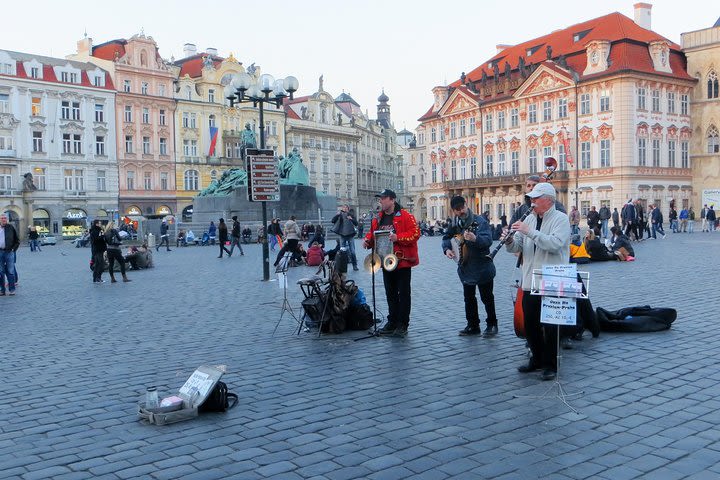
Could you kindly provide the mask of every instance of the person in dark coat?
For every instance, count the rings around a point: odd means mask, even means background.
[[[93,264],[93,283],[105,283],[102,279],[102,275],[104,268],[104,253],[107,249],[107,246],[103,232],[103,228],[100,220],[96,219],[93,222],[90,232],[91,251]]]
[[[463,291],[467,326],[458,333],[462,336],[477,335],[481,333],[477,299],[475,289],[479,289],[481,301],[483,302],[487,316],[484,337],[490,337],[498,334],[498,322],[496,314],[493,291],[493,282],[496,272],[493,261],[488,256],[490,247],[493,241],[489,224],[485,218],[474,214],[466,204],[465,199],[460,196],[454,196],[450,203],[454,218],[447,232],[443,237],[442,246],[443,252],[449,259],[455,259],[455,253],[452,247],[452,239],[457,235],[461,235],[463,244],[460,248],[461,257],[458,261],[457,273],[463,286]]]
[[[223,218],[220,217],[218,227],[218,237],[220,249],[220,254],[217,258],[223,258],[223,252],[227,253],[229,258],[231,256],[231,252],[225,247],[225,244],[228,240],[228,231],[227,226]]]
[[[239,249],[241,257],[244,253],[241,243],[240,223],[237,216],[232,216],[233,224],[231,234],[231,240],[230,257],[233,252],[236,245]]]

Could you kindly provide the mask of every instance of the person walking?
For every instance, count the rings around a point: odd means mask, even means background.
[[[169,232],[168,234],[169,226],[164,219],[161,224],[160,231],[160,243],[156,247],[156,253],[162,245],[165,244],[168,252],[171,251],[169,244]]]
[[[358,271],[357,260],[355,249],[354,239],[356,234],[356,228],[358,223],[350,209],[349,205],[345,204],[339,209],[337,214],[332,219],[333,227],[332,231],[341,237],[341,245],[347,248],[354,271]]]
[[[107,244],[103,232],[103,228],[100,220],[95,219],[90,230],[90,234],[91,250],[93,266],[93,283],[105,283],[102,279],[102,274],[104,270],[104,254],[107,249]]]
[[[619,227],[620,223],[620,219],[618,209],[617,211],[617,207],[614,207],[614,209],[612,213],[612,216],[613,226],[618,227]]]
[[[679,215],[680,227],[679,229],[681,233],[687,233],[688,222],[689,216],[689,212],[687,208],[683,208],[680,212]]]
[[[602,205],[599,211],[599,216],[601,228],[601,233],[603,238],[607,238],[609,233],[609,221],[611,217],[611,213],[609,207],[606,205]]]
[[[694,233],[694,226],[696,218],[696,215],[694,210],[691,206],[688,213],[688,233]]]
[[[233,252],[236,245],[239,249],[241,257],[245,255],[242,247],[241,242],[240,224],[236,215],[232,217],[233,223],[231,233],[231,238],[230,257]]]
[[[220,218],[217,230],[218,232],[218,238],[220,249],[220,254],[217,258],[223,258],[223,253],[227,253],[229,258],[231,256],[231,252],[224,246],[228,240],[228,231],[227,226],[223,218]]]
[[[672,206],[669,212],[669,216],[670,226],[672,233],[677,233],[679,232],[678,225],[678,215],[676,210],[674,206]]]
[[[121,250],[122,241],[113,221],[111,221],[105,226],[104,233],[105,241],[107,246],[108,266],[109,275],[111,279],[111,283],[117,283],[114,274],[115,261],[119,262],[123,282],[128,282],[132,281],[126,276],[126,263]]]
[[[652,234],[654,239],[658,238],[657,237],[657,233],[660,233],[662,235],[663,239],[667,237],[662,226],[663,222],[663,217],[662,213],[658,207],[654,205],[651,215],[652,227]]]
[[[709,231],[707,227],[707,214],[708,208],[706,203],[701,210],[700,216],[702,221],[701,228],[701,232]]]
[[[623,208],[622,215],[623,223],[626,224],[625,230],[625,234],[629,239],[631,231],[634,234],[635,240],[639,240],[637,228],[637,214],[635,206],[632,201],[630,198]]]
[[[41,251],[39,240],[39,235],[35,226],[30,226],[28,235],[29,241],[30,251],[32,252],[37,251]]]
[[[573,205],[571,209],[571,214],[570,212],[569,218],[571,226],[571,231],[573,235],[579,234],[580,213],[577,207]],[[513,218],[516,222],[520,218]],[[511,224],[515,222],[511,222]]]
[[[708,210],[706,216],[706,218],[708,226],[708,231],[710,232],[714,232],[716,228],[716,213],[714,210],[714,205],[711,205]]]
[[[11,296],[15,295],[16,287],[15,253],[20,245],[19,237],[13,225],[8,222],[8,217],[4,212],[0,216],[0,296],[6,296],[6,287],[5,280],[7,277],[7,294]]]
[[[295,253],[298,244],[300,240],[300,229],[296,221],[296,216],[291,216],[289,220],[285,223],[284,230],[285,241],[283,246],[278,253],[274,266],[278,266],[280,260],[286,252]]]
[[[270,246],[270,251],[275,251],[275,248],[278,244],[278,238],[282,233],[280,227],[278,218],[273,218],[268,228],[268,242]]]
[[[442,248],[445,256],[457,262],[457,272],[463,287],[463,293],[467,326],[459,332],[459,336],[471,336],[481,334],[478,304],[475,289],[479,290],[481,300],[485,307],[486,315],[486,328],[482,336],[488,338],[498,334],[498,326],[493,291],[493,281],[496,271],[493,261],[488,257],[490,247],[493,241],[490,226],[482,216],[475,215],[466,204],[465,198],[455,195],[451,200],[450,205],[454,218],[450,227],[443,237]],[[463,257],[458,260],[452,246],[452,239],[459,236],[462,240],[461,250]]]

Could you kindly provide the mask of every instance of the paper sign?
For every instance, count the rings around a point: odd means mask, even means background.
[[[196,370],[192,374],[181,388],[180,393],[191,399],[195,397],[206,397],[215,381],[206,373]]]
[[[560,325],[576,325],[576,300],[573,298],[560,298],[543,296],[541,310],[541,323]]]

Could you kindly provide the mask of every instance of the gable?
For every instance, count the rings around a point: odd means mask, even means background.
[[[438,112],[438,115],[444,116],[467,111],[472,109],[477,108],[477,102],[473,99],[469,98],[461,89],[456,89]]]
[[[518,89],[513,96],[518,97],[531,96],[565,89],[574,86],[574,82],[570,76],[558,67],[551,68],[546,65],[541,65]]]

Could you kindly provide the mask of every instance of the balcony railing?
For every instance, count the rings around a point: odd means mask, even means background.
[[[445,187],[450,188],[468,187],[490,185],[518,184],[524,181],[524,177],[528,174],[495,174],[491,175],[479,175],[475,178],[458,180],[447,180],[443,182]],[[562,180],[566,180],[570,177],[568,171],[556,171],[553,176],[553,181]]]

